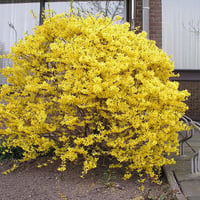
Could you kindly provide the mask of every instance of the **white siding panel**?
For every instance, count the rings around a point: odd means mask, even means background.
[[[175,69],[200,69],[200,0],[162,0],[162,33],[163,37],[162,41],[163,49],[170,55],[171,55],[175,65]]]

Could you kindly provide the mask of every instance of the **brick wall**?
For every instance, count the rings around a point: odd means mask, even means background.
[[[141,32],[142,28],[142,0],[135,0],[135,7],[136,5],[135,10],[135,25],[136,27],[140,27],[139,31],[140,30]]]
[[[149,7],[150,7],[149,14],[150,19],[149,20],[149,38],[156,41],[157,46],[160,48],[162,48],[162,11],[161,0],[150,0],[149,3],[150,4]]]
[[[149,38],[156,41],[157,46],[161,48],[162,46],[162,11],[161,0],[150,0],[149,3],[149,8],[150,6],[149,13]],[[141,32],[142,28],[142,11],[143,9],[142,4],[142,0],[135,0],[136,11],[135,14],[135,26],[138,27],[139,25],[140,29],[139,29]]]
[[[193,119],[193,120],[200,121],[200,81],[179,81],[180,84],[179,89],[182,90],[187,89],[190,94],[191,94],[187,102],[185,103],[188,105],[189,109],[186,113],[189,117]]]

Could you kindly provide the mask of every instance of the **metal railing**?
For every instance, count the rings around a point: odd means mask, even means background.
[[[191,128],[188,130],[186,130],[184,137],[182,134],[182,138],[179,141],[179,155],[182,156],[184,155],[184,146],[185,142],[186,142],[194,136],[195,130],[199,132],[200,134],[200,123],[197,122],[192,120],[192,119],[185,115],[182,118],[182,120]],[[196,150],[195,151],[191,158],[191,173],[194,174],[200,172],[200,149]]]
[[[183,136],[182,134],[182,137],[179,141],[179,155],[182,156],[184,155],[184,143],[188,140],[194,136],[194,129],[188,129],[190,130],[186,130],[186,134]],[[182,118],[182,120],[188,125],[186,126],[190,126],[190,128],[193,122],[193,120],[187,116],[185,114]]]
[[[193,174],[199,172],[200,172],[200,149],[192,156],[191,161],[191,171]],[[198,122],[194,121],[192,121],[191,125],[193,125],[191,126],[195,128],[192,130],[196,129],[199,133],[200,131],[200,124]]]

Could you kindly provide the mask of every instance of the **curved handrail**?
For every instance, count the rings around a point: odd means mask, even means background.
[[[184,143],[188,140],[194,136],[194,128],[190,128],[192,129],[186,130],[186,133],[184,137],[179,140],[179,154],[180,156],[184,155]],[[188,125],[186,126],[190,126],[192,125],[194,121],[192,119],[185,115],[183,115],[181,119],[182,120]]]

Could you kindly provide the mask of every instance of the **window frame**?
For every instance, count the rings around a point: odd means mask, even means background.
[[[0,4],[7,4],[11,3],[9,4],[22,3],[29,3],[40,2],[39,22],[40,26],[43,22],[43,20],[42,15],[44,9],[45,11],[45,3],[50,2],[66,2],[66,0],[5,0],[7,1],[3,0],[0,0]],[[126,9],[125,21],[130,22],[131,22],[131,17],[132,9],[131,11],[132,5],[132,0],[124,0],[125,2],[125,11]],[[81,0],[82,1],[88,1],[86,0]],[[96,1],[94,0],[89,0],[92,1]],[[105,0],[100,0],[103,1],[107,1]],[[119,1],[117,0],[112,0],[115,1]],[[80,1],[78,0],[76,0],[78,1]]]
[[[3,4],[15,4],[22,3],[26,4],[31,3],[40,3],[39,8],[39,24],[40,26],[43,22],[43,12],[45,9],[45,3],[52,2],[66,2],[66,0],[0,0],[0,5]],[[135,15],[135,12],[131,10],[135,8],[135,6],[132,6],[133,2],[135,3],[135,1],[133,0],[123,0],[125,4],[125,13],[124,18],[125,16],[125,21],[130,23],[131,24],[133,19],[132,18],[132,11]],[[118,0],[107,0],[110,1],[120,1]],[[76,0],[79,1],[88,1],[86,0]],[[103,1],[108,1],[106,0],[100,0]],[[89,0],[92,1],[96,1],[94,0]],[[69,2],[71,1],[69,0],[68,0]],[[2,83],[4,84],[3,81]]]

